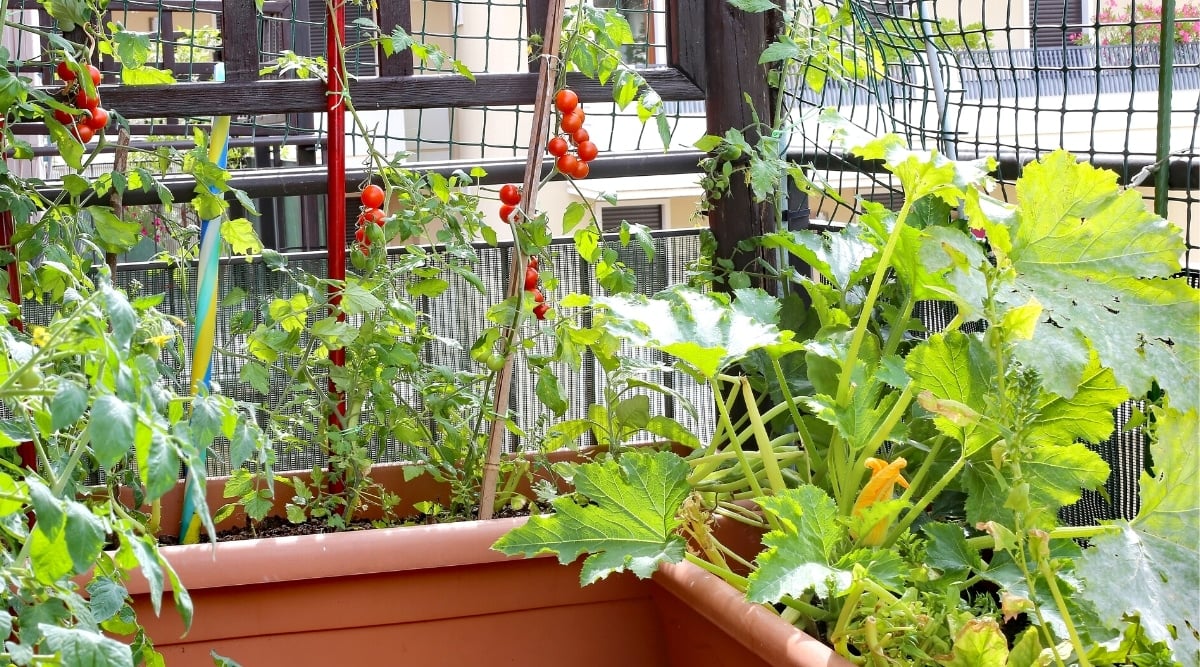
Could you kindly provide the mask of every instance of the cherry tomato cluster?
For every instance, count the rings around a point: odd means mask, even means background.
[[[89,94],[87,88],[77,80],[77,72],[65,61],[59,61],[56,70],[58,77],[68,84],[64,91],[77,108],[83,112],[83,117],[78,117],[74,114],[59,110],[54,111],[55,119],[68,128],[71,134],[83,144],[87,144],[95,135],[107,126],[109,119],[109,113],[100,106],[99,92],[94,88],[101,82],[101,72],[94,65],[86,64],[86,71],[92,83],[93,92]]]
[[[522,196],[520,189],[516,185],[510,184],[506,184],[500,188],[499,196],[502,205],[499,212],[500,217],[505,223],[516,222],[513,216],[521,202]]]
[[[547,145],[547,152],[556,158],[556,166],[558,171],[574,179],[585,179],[590,172],[589,163],[596,158],[598,151],[596,144],[590,140],[590,135],[584,127],[585,113],[579,102],[578,95],[572,90],[564,88],[558,91],[555,97],[555,105],[561,115],[559,126],[560,132],[550,139]]]
[[[539,261],[537,256],[533,256],[529,258],[525,274],[524,283],[524,287],[528,297],[533,299],[536,304],[533,309],[533,313],[538,320],[544,320],[545,316],[549,309],[549,305],[545,301],[545,296],[539,287]]]
[[[379,227],[385,226],[386,215],[382,209],[385,198],[385,192],[379,185],[369,184],[360,192],[360,198],[363,208],[357,220],[355,236],[359,249],[363,255],[369,255],[371,242],[366,230],[368,224],[374,224]]]

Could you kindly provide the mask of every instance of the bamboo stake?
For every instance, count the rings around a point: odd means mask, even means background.
[[[565,0],[549,0],[541,61],[523,186],[523,194],[520,210],[531,214],[536,210],[537,190],[545,152],[544,146],[550,127],[550,115],[555,87],[556,63],[552,60],[557,58]],[[509,400],[511,385],[513,358],[513,331],[506,331],[503,338],[509,343],[504,351],[505,361],[499,373],[494,392],[493,409],[497,414],[491,419],[487,452],[484,465],[478,519],[483,520],[493,516],[503,439],[505,428],[502,413]],[[514,246],[510,279],[506,297],[510,299],[520,296],[524,285],[524,271],[527,260],[518,241]]]

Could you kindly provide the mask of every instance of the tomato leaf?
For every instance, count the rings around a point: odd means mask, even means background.
[[[99,245],[108,252],[123,252],[135,246],[140,241],[141,225],[135,222],[124,221],[116,215],[110,207],[94,205],[85,209],[92,221],[98,237]]]
[[[68,628],[42,623],[37,626],[45,637],[47,645],[64,664],[94,667],[133,667],[134,663],[130,646],[110,638],[99,632],[78,628]]]
[[[681,457],[669,452],[628,452],[618,460],[584,464],[574,469],[576,491],[590,503],[581,507],[574,497],[561,496],[553,501],[554,515],[531,516],[528,522],[501,537],[492,547],[508,555],[553,552],[564,565],[584,554],[590,554],[582,565],[581,582],[586,585],[604,578],[611,573],[629,570],[642,579],[651,576],[661,562],[680,562],[686,551],[685,541],[676,532],[680,522],[676,515],[689,492],[687,477],[691,467]]]
[[[262,251],[263,245],[251,222],[244,218],[238,218],[220,223],[220,232],[223,239],[228,243],[235,254],[244,255],[256,254]]]

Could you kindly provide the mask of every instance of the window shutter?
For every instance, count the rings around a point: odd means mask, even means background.
[[[326,15],[326,0],[308,0],[306,5],[308,13],[307,21],[314,23],[308,29],[309,43],[309,55],[318,56],[325,56],[325,34],[324,23]],[[377,72],[377,55],[374,49],[369,46],[360,46],[346,51],[346,65],[350,74],[356,76],[375,76]],[[369,37],[353,22],[359,18],[375,19],[368,3],[357,4],[346,2],[345,7],[346,39],[347,44],[365,41]]]
[[[1074,32],[1078,32],[1083,24],[1083,0],[1030,0],[1030,14],[1033,18],[1033,44],[1035,48],[1045,48],[1062,49],[1069,45],[1068,36]]]
[[[647,205],[645,206],[629,206],[607,207],[601,209],[601,217],[603,232],[608,233],[620,232],[622,220],[635,224],[640,224],[651,230],[659,230],[663,228],[663,205]]]

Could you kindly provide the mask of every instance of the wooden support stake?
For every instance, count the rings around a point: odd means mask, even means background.
[[[551,60],[558,57],[561,28],[565,5],[565,0],[548,0],[543,49],[543,64],[537,71],[538,79],[520,210],[532,214],[536,209],[537,192],[551,119],[552,103],[558,66]],[[491,421],[487,452],[484,465],[478,518],[482,520],[491,518],[493,514],[505,426],[503,415],[509,401],[514,351],[510,343],[504,351],[505,363],[499,372],[494,393],[493,408],[496,414]],[[527,260],[518,238],[513,247],[511,270],[507,298],[520,297],[524,286],[524,276]],[[502,339],[511,342],[513,333],[507,330]]]

